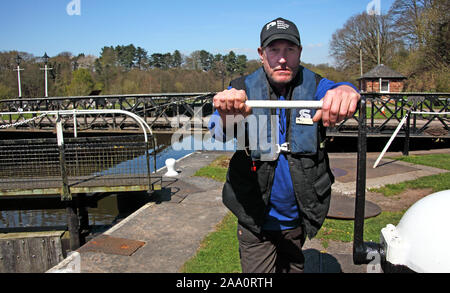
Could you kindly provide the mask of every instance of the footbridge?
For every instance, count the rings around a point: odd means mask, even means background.
[[[54,117],[48,116],[41,116],[38,112],[46,111],[79,110],[125,110],[135,114],[142,118],[154,132],[171,132],[189,122],[193,128],[201,128],[206,129],[208,117],[213,111],[212,99],[215,92],[207,93],[170,93],[158,94],[58,97],[39,99],[24,98],[20,99],[0,100],[0,110],[11,114],[0,116],[0,131],[25,132],[50,132],[55,129],[56,121]],[[366,102],[367,108],[366,116],[368,137],[390,137],[408,112],[408,119],[398,133],[397,137],[427,137],[446,138],[450,137],[448,124],[450,93],[362,93],[362,100]],[[128,117],[120,117],[113,113],[99,112],[79,116],[75,114],[62,119],[62,127],[69,132],[121,133],[132,132],[140,132],[140,127],[135,120]],[[334,127],[328,129],[328,136],[356,137],[358,125],[358,111],[354,116],[343,121]],[[32,110],[36,114],[29,114]]]

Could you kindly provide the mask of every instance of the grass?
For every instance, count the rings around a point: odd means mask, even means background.
[[[201,245],[195,256],[185,263],[182,269],[182,272],[187,273],[240,273],[241,271],[238,248],[238,241],[236,235],[237,218],[232,213],[228,213],[218,225],[216,231],[211,233],[203,240]]]
[[[349,242],[353,242],[354,221],[346,220],[329,219],[327,218],[316,236],[316,238],[321,240],[322,246],[326,249],[330,240],[334,241]],[[404,211],[399,212],[384,212],[373,218],[366,219],[364,223],[364,241],[370,241],[379,242],[380,230],[388,224],[397,225],[404,213]]]
[[[197,171],[193,176],[197,176],[211,178],[220,182],[225,182],[228,165],[229,161],[229,157],[225,155],[221,155],[210,164],[210,165],[203,167]]]
[[[414,180],[407,181],[396,184],[388,184],[382,187],[378,188],[369,189],[369,191],[385,194],[385,196],[390,196],[399,194],[408,189],[422,189],[431,188],[433,193],[444,190],[450,189],[450,172],[444,173],[418,178]],[[419,164],[442,169],[450,171],[450,154],[429,154],[431,155],[409,156],[405,156],[393,158],[392,159],[403,161],[415,164]]]

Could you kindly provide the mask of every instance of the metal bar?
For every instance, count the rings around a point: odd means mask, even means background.
[[[379,162],[384,155],[387,150],[392,142],[403,125],[408,117],[409,117],[409,113],[407,113],[402,119],[386,145],[377,159],[373,166],[373,168],[376,168]]]
[[[147,130],[152,136],[152,131],[150,127],[141,117],[131,112],[123,110],[113,109],[105,109],[101,110],[65,110],[43,111],[25,111],[19,113],[22,114],[36,114],[59,115],[72,115],[76,112],[78,114],[84,115],[91,114],[115,114],[113,113],[127,115],[133,118],[140,126],[144,133],[145,141],[148,141],[147,134]],[[19,112],[0,112],[0,115],[17,114]]]
[[[301,101],[295,100],[296,101],[288,100],[248,100],[244,103],[248,106],[254,108],[283,108],[288,109],[301,108],[318,109],[322,108],[323,101],[308,100]]]
[[[410,123],[411,117],[409,114],[408,116],[405,127],[405,136],[404,143],[403,154],[404,156],[408,156],[409,155],[410,141]]]
[[[359,114],[358,142],[357,165],[357,175],[356,188],[355,209],[354,231],[353,254],[353,259],[355,264],[359,264],[362,263],[361,256],[363,249],[363,235],[364,223],[365,201],[365,190],[366,184],[365,180],[366,176],[366,152],[367,148],[366,125],[366,99],[362,98],[360,101]]]

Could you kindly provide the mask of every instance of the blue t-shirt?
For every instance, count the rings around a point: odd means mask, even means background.
[[[263,230],[282,230],[296,228],[299,224],[299,213],[287,159],[285,154],[280,154],[275,171],[269,204],[270,208],[265,218],[265,222],[263,226]],[[327,91],[342,85],[348,85],[357,90],[351,83],[345,82],[336,83],[325,78],[319,82],[315,95],[315,99],[319,100],[323,98]],[[220,124],[220,116],[216,110],[212,116],[209,123],[209,128],[213,133],[211,135],[217,139],[225,138],[222,127],[214,127]],[[286,142],[286,113],[285,109],[277,109],[277,113],[280,117],[279,122],[279,144]],[[280,95],[279,99],[283,100],[286,98]]]

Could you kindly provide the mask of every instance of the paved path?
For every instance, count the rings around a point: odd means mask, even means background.
[[[80,260],[81,272],[112,273],[132,272],[161,273],[172,273],[179,272],[183,264],[194,255],[205,236],[212,232],[228,211],[223,205],[221,199],[222,184],[211,179],[192,176],[197,170],[213,161],[224,152],[197,152],[177,162],[177,169],[181,171],[177,179],[164,178],[163,188],[156,201],[152,200],[103,234],[115,238],[140,241],[146,243],[129,256],[91,251],[84,246],[64,262],[55,267],[51,271],[63,270],[68,268],[67,264],[76,259]],[[348,273],[359,272],[363,273],[367,270],[366,266],[353,266],[352,255],[352,243],[345,243],[330,241],[326,250],[317,239],[306,241],[304,248],[306,260],[305,272],[341,272]],[[383,159],[377,169],[372,169],[372,165],[379,154],[367,154],[367,187],[379,186],[383,183],[388,183],[413,179],[442,172],[443,170]],[[333,194],[354,197],[356,172],[356,154],[330,154],[330,164],[336,176],[336,182],[333,186]],[[450,153],[449,149],[439,151]],[[389,153],[385,157],[393,154]]]

